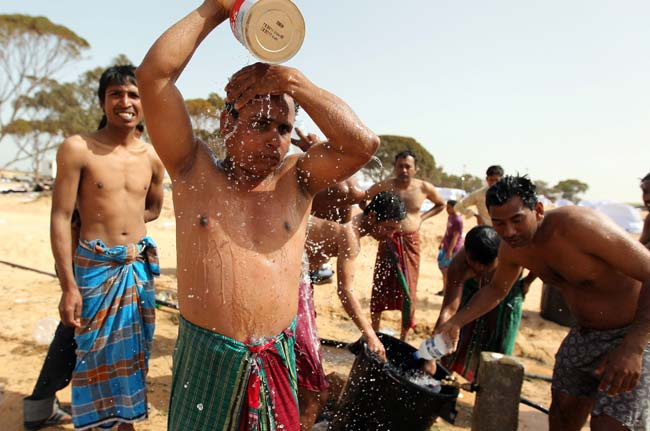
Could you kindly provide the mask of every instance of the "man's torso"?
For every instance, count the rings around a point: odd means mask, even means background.
[[[81,220],[81,239],[91,240],[101,239],[109,246],[138,242],[146,233],[144,215],[146,198],[152,179],[153,171],[149,145],[144,143],[128,148],[121,146],[106,145],[89,135],[85,135],[80,138],[85,141],[88,149],[85,154],[79,186],[77,203]]]
[[[301,261],[311,200],[299,189],[295,171],[295,159],[285,161],[273,177],[269,177],[252,191],[238,191],[211,157],[206,148],[201,146],[192,170],[182,177],[173,180],[176,219],[179,304],[185,318],[197,325],[240,341],[256,336],[276,335],[289,326],[296,313]]]
[[[541,240],[533,246],[529,246],[521,249],[510,249],[509,253],[516,263],[531,270],[545,282],[561,289],[564,297],[575,318],[581,326],[596,329],[609,329],[622,327],[630,324],[635,317],[640,289],[640,283],[623,274],[599,258],[583,251],[579,244],[572,243],[561,232],[562,214],[546,215],[541,228]],[[607,240],[599,237],[599,232],[594,229],[594,240]]]
[[[412,233],[418,231],[421,223],[421,208],[426,198],[422,188],[422,180],[416,179],[411,179],[409,184],[405,187],[400,186],[395,179],[390,179],[385,181],[383,186],[377,192],[386,191],[390,191],[398,194],[405,204],[407,212],[407,217],[402,221],[401,230],[404,233]]]

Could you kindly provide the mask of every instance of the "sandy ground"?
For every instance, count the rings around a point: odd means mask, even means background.
[[[1,429],[22,430],[22,398],[30,394],[47,351],[47,345],[38,344],[32,334],[35,324],[45,317],[57,318],[59,288],[56,279],[49,276],[0,264],[0,405]],[[50,197],[30,194],[0,195],[0,260],[12,262],[51,273],[54,264],[49,245],[49,223]],[[568,329],[539,318],[541,286],[538,280],[533,286],[524,304],[525,309],[514,355],[521,358],[528,372],[551,376],[554,353]],[[141,430],[166,430],[166,415],[171,379],[171,356],[177,333],[177,312],[162,309],[157,312],[155,341],[148,381],[151,418],[137,426]],[[416,316],[417,326],[407,341],[416,346],[430,334],[438,314],[442,299],[434,294],[441,288],[441,277],[435,261],[437,246],[445,230],[446,217],[444,213],[424,224],[422,235],[423,251]],[[358,332],[338,301],[333,283],[317,286],[315,291],[319,330],[322,337],[347,341],[358,339]],[[175,290],[175,226],[170,194],[167,192],[162,217],[149,225],[149,233],[159,245],[162,275],[157,281],[157,289]],[[358,267],[356,292],[363,306],[368,309],[371,282],[376,246],[374,240],[368,238],[363,240],[363,248]],[[458,403],[459,417],[455,426],[440,423],[431,428],[441,430],[469,429],[473,395],[465,392]],[[546,415],[521,405],[519,430],[547,430]],[[550,404],[550,385],[544,382],[526,380],[523,387],[524,396],[545,406]],[[325,368],[327,372],[336,371],[347,375],[352,356],[333,349],[325,349]],[[399,333],[399,313],[386,312],[382,327]],[[70,391],[68,387],[58,394],[62,402],[70,402]],[[473,226],[473,222],[466,220],[465,231]],[[68,426],[48,429],[74,429]]]

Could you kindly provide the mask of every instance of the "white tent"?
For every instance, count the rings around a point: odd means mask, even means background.
[[[643,220],[639,211],[631,206],[626,204],[609,201],[581,201],[579,205],[595,209],[607,215],[618,225],[629,233],[637,234],[641,233],[643,226]]]

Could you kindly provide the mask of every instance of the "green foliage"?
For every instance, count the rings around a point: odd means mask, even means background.
[[[412,137],[408,137],[392,135],[380,135],[381,144],[376,156],[383,166],[380,166],[378,162],[374,160],[364,167],[363,172],[366,176],[374,181],[379,181],[391,175],[393,168],[395,155],[400,152],[408,149],[416,155],[418,171],[416,175],[420,178],[430,182],[437,186],[455,188],[459,188],[470,191],[480,188],[482,185],[482,180],[478,177],[468,174],[460,176],[448,174],[442,168],[437,166],[433,155],[416,140]]]
[[[191,120],[193,129],[195,136],[205,142],[214,153],[217,158],[225,158],[225,147],[219,134],[220,122],[220,115],[224,105],[224,99],[216,93],[210,93],[206,99],[198,98],[186,100],[186,107]]]
[[[27,35],[34,38],[53,37],[64,43],[65,49],[80,55],[81,49],[90,47],[88,42],[66,27],[64,26],[52,23],[48,18],[40,16],[33,16],[17,14],[2,14],[0,17],[0,41],[4,44],[10,41],[11,37]]]
[[[561,196],[563,198],[577,203],[578,195],[587,191],[589,187],[588,184],[582,182],[576,179],[567,179],[558,182],[553,188],[553,190],[556,194]]]
[[[436,176],[436,166],[434,157],[418,142],[414,138],[394,135],[380,135],[381,144],[379,149],[375,155],[380,162],[382,166],[375,160],[371,161],[363,170],[364,174],[375,181],[379,181],[389,176],[393,169],[395,155],[404,150],[410,150],[416,155],[418,171],[418,176],[423,179],[430,180]]]

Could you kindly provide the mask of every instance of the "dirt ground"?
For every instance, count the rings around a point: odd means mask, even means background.
[[[22,398],[30,394],[47,351],[47,345],[39,344],[32,333],[36,323],[45,318],[58,318],[57,306],[60,292],[56,279],[48,275],[0,264],[0,415],[3,430],[22,430]],[[0,260],[52,273],[54,264],[49,243],[49,215],[51,199],[46,195],[24,194],[0,195]],[[526,299],[521,327],[514,354],[523,361],[527,373],[551,376],[554,353],[568,329],[539,318],[541,283],[536,281]],[[164,430],[171,379],[171,354],[176,339],[178,318],[175,311],[160,308],[157,313],[155,345],[150,365],[148,386],[151,417],[137,426],[138,430]],[[416,346],[431,333],[441,304],[441,297],[434,295],[441,287],[441,277],[435,261],[437,246],[445,230],[446,217],[444,213],[424,223],[422,235],[423,250],[416,316],[417,326],[407,341]],[[359,334],[352,322],[345,314],[334,290],[334,283],[316,286],[315,293],[318,329],[322,337],[346,341],[356,340]],[[174,290],[176,286],[175,226],[170,194],[166,193],[162,217],[149,225],[149,233],[159,245],[162,274],[157,281],[157,289]],[[358,266],[356,293],[365,309],[369,307],[370,289],[376,246],[374,240],[365,238]],[[473,395],[465,392],[458,401],[459,416],[455,426],[440,422],[431,429],[442,430],[469,429]],[[539,380],[525,380],[523,388],[523,396],[545,406],[550,405],[550,384]],[[546,415],[526,406],[521,406],[519,430],[547,430]],[[325,370],[347,374],[351,365],[352,355],[332,349],[325,349]],[[384,314],[383,328],[399,333],[399,312],[388,312]],[[67,387],[59,393],[60,401],[70,402],[70,391]],[[473,226],[473,221],[465,220],[465,231]],[[72,426],[48,428],[68,431]]]

